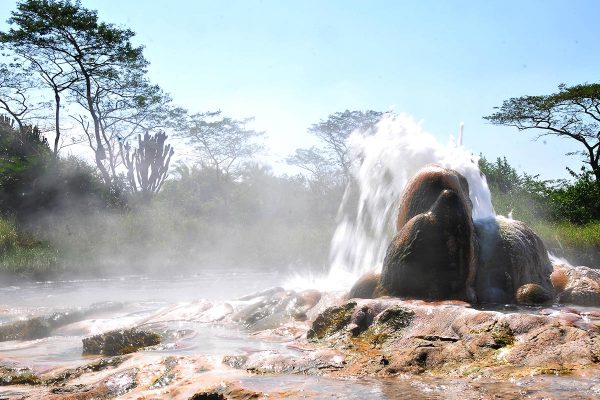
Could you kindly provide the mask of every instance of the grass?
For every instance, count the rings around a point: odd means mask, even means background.
[[[582,226],[564,222],[562,223],[538,223],[534,224],[533,229],[543,238],[550,241],[560,242],[562,246],[576,248],[595,247],[600,248],[600,222],[590,223]]]
[[[57,271],[60,264],[60,260],[57,250],[45,243],[39,241],[30,235],[18,231],[14,223],[6,219],[0,218],[0,273],[13,275],[32,276],[45,276]]]
[[[562,256],[566,258],[572,263],[584,265],[591,267],[600,268],[600,221],[582,225],[578,225],[566,222],[557,223],[539,222],[532,224],[532,229],[542,238],[549,249],[553,254]]]

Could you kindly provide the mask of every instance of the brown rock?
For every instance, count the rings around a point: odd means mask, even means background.
[[[563,266],[556,269],[567,277],[567,283],[558,297],[558,302],[565,303],[576,304],[586,306],[600,306],[600,271],[582,266],[575,267]]]
[[[357,282],[353,286],[350,290],[347,297],[350,299],[353,298],[371,299],[377,296],[378,288],[381,274],[376,273],[372,272],[368,272],[359,278]]]
[[[470,213],[470,207],[465,203],[462,193],[447,189],[442,191],[427,212],[416,215],[404,224],[390,245],[385,258],[381,275],[381,287],[390,295],[426,299],[454,299],[469,300],[474,276],[473,228]]]
[[[435,165],[429,165],[422,169],[409,181],[404,190],[398,213],[396,228],[398,232],[409,220],[418,215],[427,212],[437,200],[440,194],[445,190],[451,190],[458,194],[467,211],[470,216],[473,208],[469,196],[469,188],[467,180],[460,174],[454,170],[445,168]]]
[[[516,290],[515,297],[517,303],[529,305],[549,303],[553,298],[552,294],[550,293],[540,285],[531,283],[523,285]]]
[[[477,275],[475,284],[478,300],[482,302],[497,303],[513,303],[520,300],[514,296],[520,294],[522,302],[529,304],[537,304],[547,302],[554,294],[554,289],[550,277],[552,266],[548,257],[547,250],[539,237],[528,227],[520,221],[510,220],[503,217],[475,221],[475,230],[477,234],[478,250]],[[534,284],[540,287],[529,286],[522,287],[529,284]]]

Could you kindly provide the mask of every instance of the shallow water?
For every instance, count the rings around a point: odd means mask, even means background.
[[[196,356],[203,355],[219,360],[225,355],[246,354],[256,352],[273,352],[293,356],[297,351],[284,341],[267,341],[244,330],[199,322],[196,316],[211,302],[220,302],[274,286],[283,279],[276,274],[209,271],[203,275],[165,279],[127,277],[115,279],[63,281],[26,283],[0,288],[0,316],[3,322],[34,315],[46,315],[53,312],[109,300],[123,303],[122,308],[96,313],[86,319],[58,328],[51,337],[36,340],[0,342],[0,364],[29,367],[39,373],[59,367],[74,367],[88,363],[92,359],[81,354],[83,337],[113,329],[147,323],[166,334],[169,338],[166,343],[146,352],[147,354]],[[249,390],[285,394],[286,398],[385,399],[422,398],[426,399],[501,398],[561,398],[583,399],[600,397],[600,376],[538,376],[506,381],[483,378],[456,379],[427,376],[403,376],[392,378],[365,378],[339,379],[316,376],[294,375],[257,375],[224,369],[224,374]],[[0,389],[0,395],[9,398],[17,393],[27,393],[27,388],[20,387],[18,391]],[[508,306],[504,311],[542,312],[540,308],[517,309]],[[203,379],[203,374],[198,374],[194,379]],[[220,374],[219,368],[211,373]]]

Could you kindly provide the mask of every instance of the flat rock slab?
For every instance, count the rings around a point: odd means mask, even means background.
[[[161,342],[161,336],[153,332],[134,328],[130,329],[115,330],[107,332],[87,338],[82,339],[83,345],[83,354],[94,354],[108,356],[122,355],[132,353],[142,348],[157,345]]]

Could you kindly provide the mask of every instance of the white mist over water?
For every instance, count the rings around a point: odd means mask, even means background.
[[[289,281],[287,286],[295,288],[311,288],[319,290],[348,290],[358,277],[366,272],[380,270],[388,244],[395,233],[396,213],[403,190],[410,178],[420,169],[429,164],[434,164],[453,169],[464,175],[469,184],[469,195],[472,202],[474,219],[495,217],[488,186],[478,167],[479,158],[462,146],[462,125],[458,145],[451,137],[447,145],[442,145],[430,134],[423,130],[421,124],[406,114],[387,114],[376,126],[375,132],[370,136],[356,131],[348,139],[351,158],[355,161],[353,173],[357,185],[358,201],[353,211],[349,203],[352,198],[347,190],[341,205],[338,223],[331,245],[329,274],[323,278],[297,277]]]

